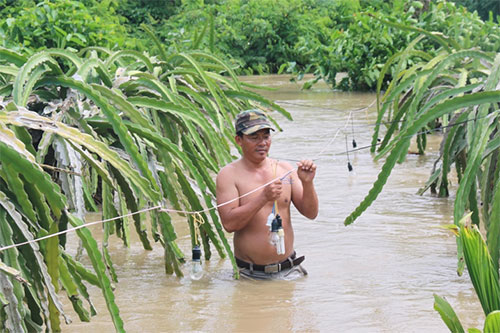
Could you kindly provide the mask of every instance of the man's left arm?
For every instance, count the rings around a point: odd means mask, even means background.
[[[295,206],[301,214],[310,219],[314,219],[318,214],[318,199],[313,182],[316,172],[316,166],[312,160],[303,160],[297,163],[297,171],[296,176],[299,180],[292,182],[292,200]]]

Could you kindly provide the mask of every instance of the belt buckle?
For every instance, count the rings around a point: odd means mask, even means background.
[[[275,273],[279,272],[280,265],[278,264],[269,264],[271,265],[266,265],[264,268],[264,272],[267,273]]]

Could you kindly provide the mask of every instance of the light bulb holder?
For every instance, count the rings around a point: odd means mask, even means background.
[[[279,228],[277,219],[276,218],[272,221],[271,228],[271,232],[277,232]]]
[[[201,250],[199,246],[197,244],[192,250],[192,260],[195,261],[200,261],[201,257]]]

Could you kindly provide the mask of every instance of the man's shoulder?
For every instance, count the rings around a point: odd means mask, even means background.
[[[226,177],[234,174],[237,170],[238,164],[239,164],[239,160],[236,160],[226,165],[220,169],[217,176],[220,177]]]
[[[278,164],[281,170],[284,170],[288,171],[292,169],[294,167],[288,162],[284,161],[280,160],[282,161],[278,161]]]

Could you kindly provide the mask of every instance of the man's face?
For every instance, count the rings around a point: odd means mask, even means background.
[[[271,138],[270,129],[262,129],[254,133],[248,135],[244,135],[241,137],[237,136],[236,139],[237,143],[241,146],[242,150],[244,156],[249,158],[264,159],[268,154],[271,144]]]

